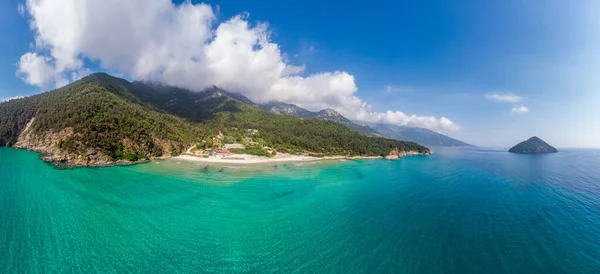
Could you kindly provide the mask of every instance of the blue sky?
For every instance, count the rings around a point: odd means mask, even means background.
[[[343,71],[352,76],[357,89],[354,94],[369,105],[372,112],[400,111],[408,115],[446,117],[459,126],[459,130],[438,129],[443,133],[477,145],[506,147],[536,134],[557,147],[600,147],[600,89],[594,73],[600,64],[598,54],[600,23],[594,18],[600,7],[592,1],[508,1],[396,1],[340,2],[306,1],[294,3],[287,1],[209,1],[215,16],[213,27],[240,14],[246,14],[243,19],[253,26],[268,22],[269,39],[278,45],[287,63],[306,66],[301,75],[305,77],[323,72]],[[0,30],[5,35],[0,44],[0,98],[34,94],[48,88],[29,85],[16,76],[19,60],[27,51],[47,52],[49,49],[31,50],[36,36],[27,23],[32,15],[21,16],[16,8],[25,1],[8,0],[0,3]],[[108,71],[132,79],[136,77],[117,66],[104,65],[107,60],[82,56],[86,71]],[[528,111],[519,113],[511,111],[525,107]]]

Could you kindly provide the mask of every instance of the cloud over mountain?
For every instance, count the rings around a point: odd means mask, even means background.
[[[98,62],[104,69],[137,79],[150,79],[197,90],[214,85],[242,94],[259,103],[275,100],[293,103],[311,110],[332,108],[352,119],[426,127],[435,130],[459,130],[458,126],[447,118],[425,117],[405,114],[399,111],[373,112],[367,103],[358,97],[354,76],[344,71],[322,72],[303,76],[305,65],[290,64],[278,45],[271,40],[267,23],[253,25],[248,22],[247,15],[239,15],[218,23],[213,9],[208,4],[193,4],[188,1],[176,6],[169,0],[146,1],[142,0],[105,0],[101,1],[85,0],[28,0],[23,9],[30,22],[30,27],[35,33],[35,49],[23,55],[18,64],[17,75],[28,84],[43,87],[61,86],[88,73],[85,63],[89,61]]]

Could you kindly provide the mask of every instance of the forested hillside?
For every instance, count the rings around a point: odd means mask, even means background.
[[[84,165],[95,165],[95,162],[126,160],[133,161],[180,154],[187,148],[211,139],[221,133],[229,137],[229,141],[238,141],[245,136],[241,133],[251,130],[256,144],[270,147],[282,152],[319,154],[324,155],[350,155],[375,156],[386,155],[395,150],[428,153],[429,149],[412,142],[403,142],[389,139],[367,137],[338,123],[314,119],[306,119],[270,113],[257,108],[255,104],[241,95],[228,93],[215,87],[202,92],[193,92],[185,89],[144,82],[130,82],[102,73],[96,73],[59,89],[29,97],[0,104],[0,145],[23,147],[51,154],[51,159]]]
[[[28,130],[34,135],[35,146],[46,146],[49,151],[55,150],[49,146],[54,145],[63,152],[78,155],[85,153],[90,150],[109,156],[113,160],[125,159],[136,160],[153,157],[176,155],[198,140],[201,133],[200,127],[181,118],[135,103],[137,99],[120,86],[118,82],[112,83],[103,83],[93,75],[82,80],[51,92],[41,94],[0,104],[0,144],[10,146],[15,145],[21,132],[30,120],[35,119]],[[50,139],[57,138],[55,144],[45,143]],[[58,134],[66,129],[72,130],[72,133]],[[51,137],[51,133],[61,135]]]

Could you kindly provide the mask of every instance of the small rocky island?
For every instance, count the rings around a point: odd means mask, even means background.
[[[554,153],[558,152],[557,149],[547,143],[539,138],[535,136],[527,140],[520,143],[509,149],[509,152],[513,153],[528,154],[537,154]]]

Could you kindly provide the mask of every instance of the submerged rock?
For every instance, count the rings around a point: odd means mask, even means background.
[[[535,136],[529,139],[518,144],[509,149],[509,152],[513,153],[528,154],[535,154],[554,153],[558,152],[557,149],[547,143],[539,138]]]

